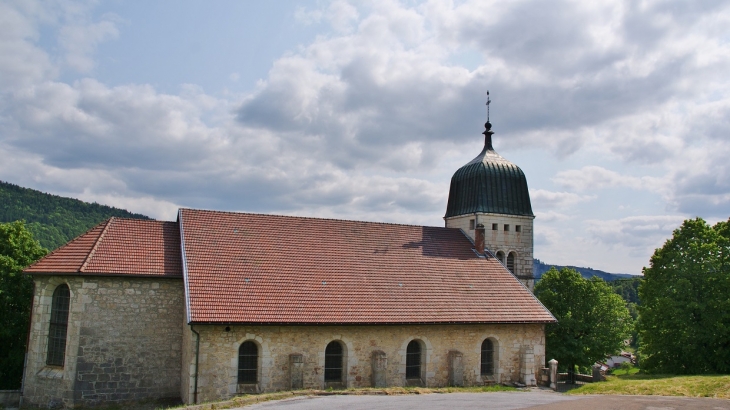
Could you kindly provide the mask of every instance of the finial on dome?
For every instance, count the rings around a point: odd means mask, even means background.
[[[489,110],[491,102],[490,95],[489,91],[487,91],[487,103],[486,101],[487,109],[487,121],[485,124],[485,130],[483,133],[485,136],[485,147],[489,150],[493,150],[492,143],[492,138],[491,138],[494,133],[491,129],[492,125],[489,120],[490,115]]]
[[[489,109],[490,107],[491,101],[490,97],[490,93],[491,92],[487,91],[487,100],[486,104],[487,108],[487,123],[489,123],[490,113]]]

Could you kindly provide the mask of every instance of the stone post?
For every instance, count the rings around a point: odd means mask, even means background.
[[[386,371],[387,369],[387,357],[385,352],[377,350],[379,351],[373,351],[372,356],[371,362],[372,368],[372,387],[387,387]]]
[[[557,390],[557,377],[558,361],[554,359],[553,359],[548,362],[550,370],[550,374],[549,378],[550,382],[550,388],[554,390]]]
[[[592,367],[592,381],[595,382],[605,381],[605,377],[601,374],[601,364],[597,364]]]
[[[533,347],[528,345],[524,345],[521,350],[520,359],[521,364],[520,367],[520,381],[527,386],[536,386],[535,372],[534,351]]]
[[[461,387],[464,385],[463,380],[463,355],[460,351],[451,350],[449,353],[449,386]]]
[[[299,389],[303,389],[303,358],[301,354],[290,354],[289,357],[290,381],[290,387],[292,390]]]

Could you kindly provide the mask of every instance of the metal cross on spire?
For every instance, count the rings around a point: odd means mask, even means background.
[[[487,108],[487,122],[489,122],[490,113],[489,111],[491,102],[490,98],[490,94],[488,90],[487,92],[487,100],[486,104]]]

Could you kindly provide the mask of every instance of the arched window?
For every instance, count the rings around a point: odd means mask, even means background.
[[[504,264],[505,262],[505,257],[504,252],[500,251],[499,250],[496,254],[497,259],[502,263]]]
[[[514,252],[510,252],[507,257],[507,261],[506,266],[510,272],[515,273],[514,267],[515,263],[515,256],[516,256]]]
[[[421,346],[419,342],[415,340],[411,340],[407,346],[406,357],[406,379],[421,379]]]
[[[245,341],[239,348],[238,375],[238,384],[253,384],[257,383],[258,369],[258,347],[253,341]]]
[[[488,375],[490,376],[494,374],[494,346],[493,342],[489,339],[485,339],[482,344],[481,349],[481,375]]]
[[[70,294],[69,287],[65,284],[59,286],[55,289],[52,297],[51,316],[48,339],[47,365],[64,366],[68,319],[70,299]]]
[[[338,341],[332,341],[326,346],[325,355],[325,375],[324,373],[325,382],[342,382],[343,366],[343,347]]]

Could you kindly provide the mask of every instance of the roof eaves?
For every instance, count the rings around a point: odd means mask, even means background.
[[[182,275],[149,274],[128,273],[110,272],[99,273],[98,272],[29,272],[26,274],[33,276],[73,276],[96,277],[108,277],[145,278],[177,279],[181,279]]]
[[[115,217],[111,216],[108,220],[107,218],[106,224],[100,234],[97,238],[92,248],[79,269],[80,273],[85,271],[86,267],[90,261],[102,240],[108,229]]]
[[[236,321],[196,321],[188,322],[189,325],[238,325],[287,326],[390,326],[413,325],[464,325],[487,324],[540,324],[553,323],[558,321],[553,318],[553,320],[543,320],[501,321],[450,321],[446,322],[436,321],[415,321],[393,322],[284,322],[267,322],[245,321],[240,322]]]

